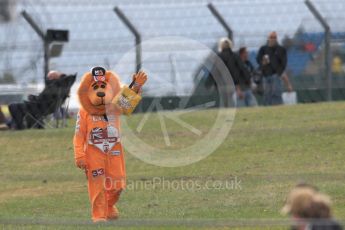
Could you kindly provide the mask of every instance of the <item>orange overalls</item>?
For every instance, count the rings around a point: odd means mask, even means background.
[[[88,182],[89,197],[91,204],[93,221],[97,221],[111,219],[118,215],[116,207],[113,207],[118,200],[121,192],[125,186],[125,176],[126,178],[123,147],[121,145],[119,132],[120,126],[120,115],[113,115],[103,116],[89,115],[84,109],[80,109],[78,116],[74,138],[74,145],[75,159],[84,158],[87,166],[86,171]]]

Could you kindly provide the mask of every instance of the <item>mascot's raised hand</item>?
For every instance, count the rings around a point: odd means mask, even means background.
[[[144,85],[147,80],[147,75],[144,71],[139,71],[139,72],[133,75],[133,79],[131,84],[128,86],[124,86],[121,91],[121,93],[116,96],[112,102],[117,108],[121,110],[122,113],[127,115],[131,114],[141,100],[141,96],[140,95],[142,86]]]
[[[116,74],[101,67],[94,67],[91,71],[84,74],[78,90],[78,95],[81,106],[78,115],[73,143],[74,143],[75,162],[76,166],[84,170],[87,176],[89,197],[92,209],[92,218],[94,222],[113,220],[119,218],[119,211],[115,205],[120,197],[121,192],[125,187],[126,179],[124,152],[121,141],[120,128],[120,114],[131,114],[141,99],[140,92],[142,87],[147,79],[147,74],[141,71],[133,76],[133,80],[130,85],[121,87],[119,78]]]
[[[132,81],[132,82],[129,86],[134,92],[138,93],[140,92],[142,87],[145,83],[147,80],[147,74],[145,72],[141,71],[140,70],[137,74],[133,74]]]

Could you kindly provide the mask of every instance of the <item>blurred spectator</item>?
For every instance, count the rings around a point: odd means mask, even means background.
[[[334,220],[332,218],[331,207],[331,203],[330,198],[326,195],[319,192],[312,185],[297,185],[289,194],[287,198],[286,203],[282,209],[282,213],[290,215],[294,224],[292,229],[299,230],[341,230],[342,226]]]
[[[48,81],[60,79],[62,75],[65,75],[61,72],[57,71],[49,71],[49,74],[48,72],[47,77]]]
[[[239,55],[241,60],[246,68],[251,75],[253,73],[255,69],[253,65],[250,61],[248,56],[248,52],[246,47],[241,47],[239,50]]]
[[[69,95],[69,91],[76,79],[76,75],[66,75],[62,73],[56,71],[52,71],[48,73],[47,80],[44,90],[38,95],[29,95],[28,100],[21,103],[13,103],[9,105],[9,110],[12,118],[11,127],[15,129],[36,128],[44,128],[43,125],[44,125],[43,118],[48,115],[55,113],[58,109],[60,112],[61,106]]]
[[[251,87],[250,75],[246,74],[246,70],[241,60],[237,54],[233,52],[233,45],[232,41],[228,38],[222,38],[219,42],[219,56],[229,71],[233,79],[235,86],[236,90],[235,97],[237,97],[237,106],[244,106],[246,99],[248,104],[253,104],[252,99],[254,98],[246,95],[246,90]]]
[[[344,71],[343,70],[343,64],[341,58],[338,55],[334,56],[334,57],[332,61],[332,72],[337,75],[341,75]]]
[[[242,90],[244,93],[244,98],[242,103],[246,106],[257,106],[257,102],[255,97],[253,93],[253,88],[256,88],[256,84],[254,82],[253,78],[255,70],[254,66],[252,64],[249,59],[248,52],[246,47],[241,47],[239,50],[239,56],[241,61],[240,65],[244,64],[243,65],[244,68],[240,68],[242,75],[246,76],[245,78],[250,80],[249,84],[246,84]]]
[[[259,50],[256,60],[259,65],[263,75],[264,97],[264,105],[278,105],[283,103],[282,96],[283,89],[282,88],[282,79],[287,87],[288,91],[292,91],[292,87],[290,83],[287,75],[285,71],[287,63],[287,54],[285,48],[278,44],[277,35],[276,31],[269,34],[267,45],[262,46]]]

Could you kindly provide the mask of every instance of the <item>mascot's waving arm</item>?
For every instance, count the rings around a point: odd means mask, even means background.
[[[130,115],[136,107],[140,101],[141,100],[141,96],[140,95],[142,86],[144,85],[147,79],[147,75],[144,71],[139,71],[138,73],[133,75],[133,79],[131,84],[127,87],[128,86],[124,86],[121,91],[114,99],[112,102],[123,114]]]

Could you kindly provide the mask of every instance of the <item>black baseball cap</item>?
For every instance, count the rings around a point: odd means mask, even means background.
[[[95,81],[105,81],[105,78],[106,72],[105,68],[101,67],[93,67],[91,70],[92,75]]]

